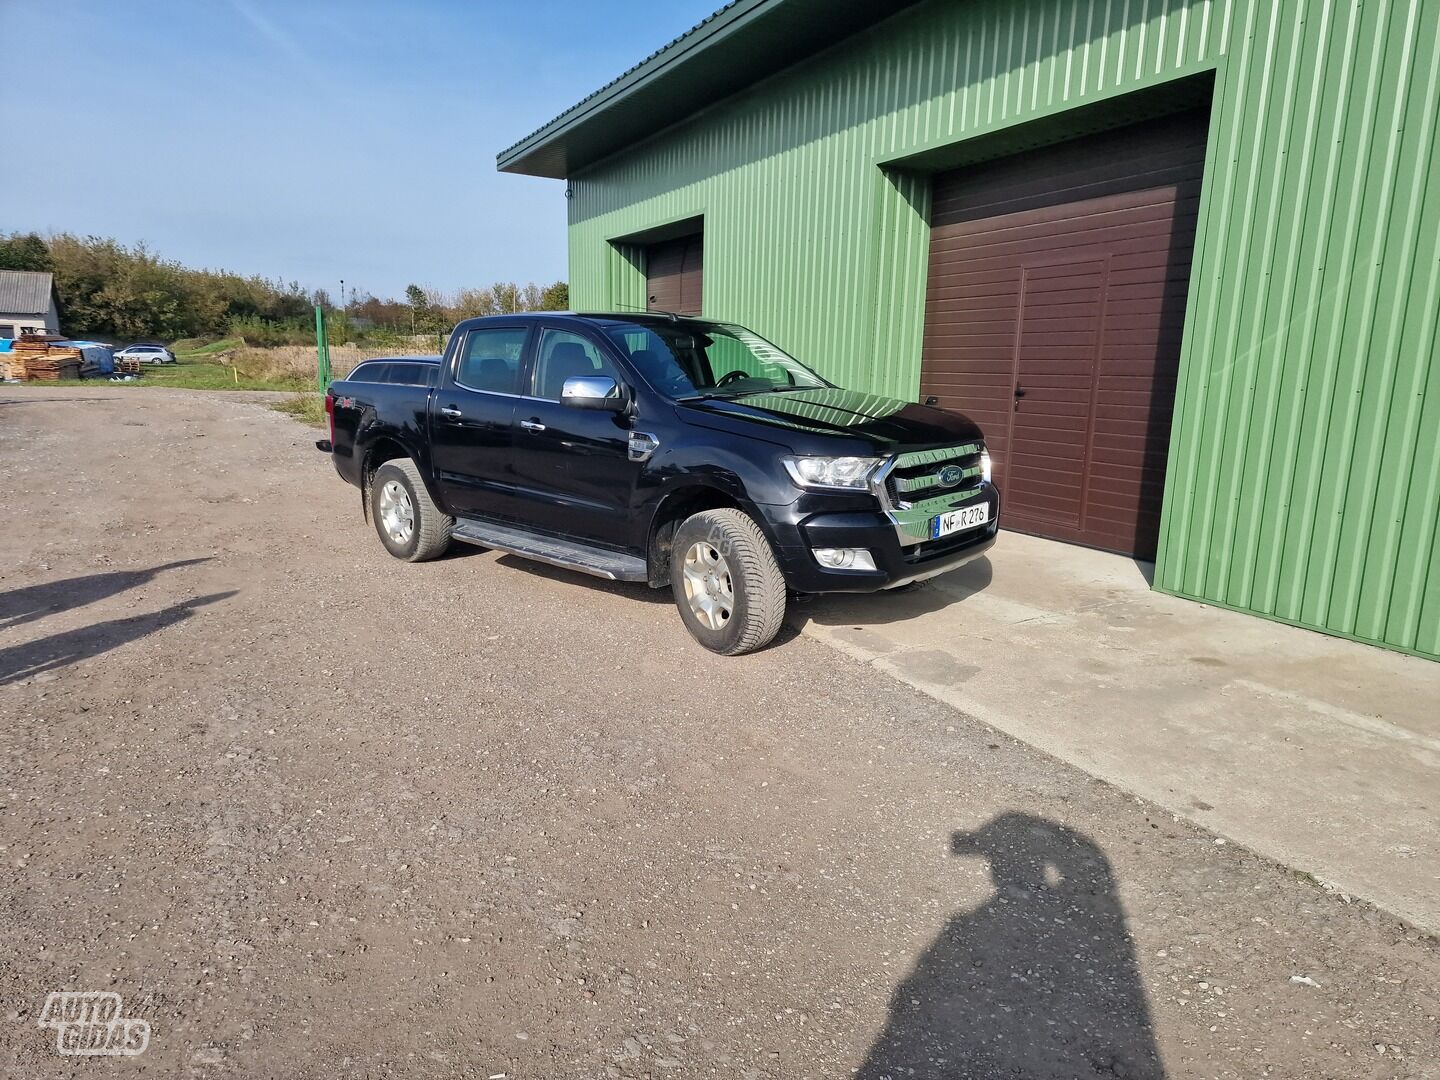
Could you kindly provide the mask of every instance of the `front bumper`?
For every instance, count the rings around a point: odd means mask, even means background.
[[[966,506],[985,501],[990,504],[989,521],[984,526],[938,539],[904,543],[893,519],[878,507],[827,510],[816,504],[821,500],[812,498],[783,509],[770,523],[777,535],[776,556],[790,590],[803,593],[870,592],[899,586],[948,572],[984,554],[995,543],[999,516],[999,493],[992,483],[983,484],[956,506]],[[816,563],[812,548],[865,547],[872,553],[877,569],[873,571],[828,569]]]

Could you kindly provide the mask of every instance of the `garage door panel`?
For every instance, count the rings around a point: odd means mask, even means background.
[[[986,298],[993,304],[1013,300],[1019,275],[1011,276],[997,259],[995,266],[985,270],[974,270],[967,264],[948,262],[932,266],[927,300],[952,300],[971,297]],[[1153,288],[1162,282],[1169,284],[1188,283],[1191,269],[1190,257],[1173,252],[1153,251],[1129,256],[1121,260],[1112,260],[1110,282],[1113,287],[1138,286]]]
[[[647,250],[646,272],[647,278],[647,309],[658,311],[667,311],[690,315],[700,315],[702,308],[703,278],[703,238],[701,234],[694,234],[651,245]]]
[[[1157,408],[1148,392],[1137,391],[1126,393],[1097,393],[1095,399],[1096,415],[1105,419],[1122,419],[1132,417],[1148,417],[1169,416],[1172,410],[1168,407]]]
[[[1152,221],[1165,221],[1198,215],[1199,191],[1159,186],[1119,195],[1098,198],[1081,203],[1075,202],[982,220],[934,227],[934,239],[941,242],[968,241],[978,245],[1002,243],[1015,238],[1026,239],[1035,235],[1063,234],[1085,230],[1092,226],[1098,228]]]
[[[944,189],[937,189],[936,201],[947,221],[968,216],[992,216],[1002,207],[1046,196],[1053,201],[1068,202],[1094,194],[1094,189],[1123,190],[1125,185],[1117,182],[1116,160],[1125,165],[1120,178],[1138,177],[1146,187],[1171,182],[1184,182],[1199,174],[1204,145],[1197,146],[1189,130],[1169,125],[1153,123],[1048,148],[954,171]],[[1041,157],[1046,168],[1041,174],[1033,166],[1035,158]]]
[[[938,176],[934,182],[922,386],[948,406],[971,411],[986,432],[1005,499],[1006,525],[1149,557],[1154,551],[1197,216],[1208,116],[1198,112],[1170,117]]]
[[[1033,464],[1050,468],[1071,470],[1082,467],[1088,441],[1088,419],[1083,413],[1069,416],[1057,415],[1027,426],[1011,427],[1012,448],[1011,459],[1017,460],[1025,454]]]
[[[1146,399],[1137,394],[1122,395],[1108,394],[1097,394],[1095,400],[1096,415],[1102,418],[1119,420],[1137,418],[1146,418],[1169,414],[1172,410],[1168,403],[1161,405],[1153,398]]]
[[[1168,264],[1173,231],[1167,227],[1152,234],[1125,236],[1108,243],[1085,234],[1058,238],[1051,241],[1040,238],[1028,243],[1015,245],[1014,249],[982,254],[972,261],[967,260],[966,273],[1002,273],[1018,258],[1034,256],[1038,269],[1053,260],[1078,261],[1100,258],[1108,254],[1122,261],[1125,270]],[[954,284],[947,281],[942,270],[941,283]],[[954,253],[963,254],[963,248]]]
[[[1099,395],[1102,400],[1108,395],[1122,395],[1128,400],[1130,395],[1139,394],[1149,398],[1152,386],[1159,391],[1169,391],[1172,398],[1175,387],[1175,373],[1154,373],[1148,370],[1136,373],[1119,373],[1102,360]]]
[[[933,231],[931,239],[940,255],[961,248],[985,258],[999,253],[1029,251],[1039,242],[1082,243],[1102,243],[1129,237],[1168,235],[1177,223],[1192,222],[1198,217],[1198,198],[1176,204],[1168,191],[1143,192],[1146,202],[1122,207],[1112,207],[1097,203],[1056,207],[1049,216],[1017,215],[983,231],[941,228]]]
[[[1033,447],[1034,452],[1041,454],[1055,452],[1057,447],[1062,444],[1083,445],[1088,431],[1088,418],[1086,414],[1078,413],[1074,415],[1050,415],[1032,424],[1015,425],[1011,430],[1012,437],[1023,440],[1026,447]]]
[[[932,239],[938,255],[963,251],[969,257],[988,259],[1123,242],[1130,246],[1126,250],[1144,251],[1167,245],[1171,236],[1180,228],[1194,229],[1195,212],[1177,213],[1172,206],[1143,211],[1106,214],[1085,214],[1069,219],[1060,227],[1038,222],[1000,231],[975,235],[940,234]]]
[[[1190,261],[1162,248],[1151,248],[1146,250],[1121,252],[1124,257],[1114,261],[1112,276],[1117,284],[1151,283],[1158,279],[1157,271],[1169,276],[1183,277],[1188,282]],[[935,277],[926,298],[953,289],[969,291],[979,288],[996,295],[1001,295],[996,286],[997,281],[1009,280],[1005,275],[1005,257],[1000,257],[979,265],[964,264],[962,268],[953,263],[946,263],[934,268]]]

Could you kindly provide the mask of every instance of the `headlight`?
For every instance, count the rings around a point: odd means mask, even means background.
[[[981,477],[983,482],[991,482],[992,478],[992,461],[987,449],[982,449],[980,460]]]
[[[781,459],[793,481],[799,486],[805,488],[828,488],[846,490],[864,489],[867,485],[870,474],[885,459],[872,457],[785,457]]]

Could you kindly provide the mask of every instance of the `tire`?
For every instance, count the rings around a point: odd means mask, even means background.
[[[370,511],[381,543],[392,556],[410,563],[437,559],[449,549],[455,518],[443,513],[431,498],[413,461],[406,457],[385,462],[375,473],[370,484]],[[408,529],[403,527],[407,510],[409,519]]]
[[[671,550],[671,584],[677,607],[688,630],[702,646],[716,653],[733,656],[752,652],[768,644],[779,630],[786,609],[786,586],[771,546],[756,521],[738,509],[718,509],[692,515],[676,530]]]

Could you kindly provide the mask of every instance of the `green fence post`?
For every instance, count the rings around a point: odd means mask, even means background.
[[[319,390],[322,394],[328,391],[331,369],[324,310],[320,305],[315,305],[315,315],[317,350],[317,375]]]

